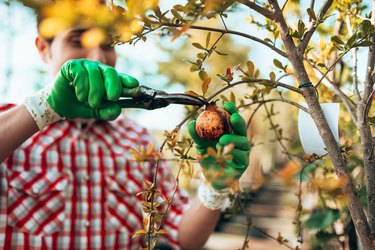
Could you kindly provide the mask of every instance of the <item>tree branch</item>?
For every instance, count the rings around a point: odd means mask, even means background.
[[[354,91],[357,101],[357,102],[361,101],[361,97],[358,86],[358,72],[357,65],[358,67],[357,54],[358,48],[354,48],[352,52],[352,56],[353,68],[352,72],[353,72]],[[346,15],[345,21],[346,23],[349,35],[352,36],[353,34],[353,29],[351,24],[350,21],[349,15]],[[357,125],[358,127],[358,124]]]
[[[375,241],[374,237],[371,233],[370,227],[367,218],[360,200],[358,196],[349,172],[344,158],[330,128],[319,103],[316,95],[316,91],[313,86],[301,88],[301,92],[305,99],[310,111],[310,114],[316,125],[329,155],[334,166],[337,177],[348,181],[343,188],[344,193],[347,194],[348,200],[347,204],[351,215],[355,224],[356,228],[364,249],[374,249],[375,245]],[[274,10],[275,17],[275,21],[280,29],[280,33],[287,51],[289,59],[293,67],[297,79],[300,84],[310,82],[307,72],[303,63],[303,59],[299,54],[293,41],[289,33],[289,28],[281,11],[277,0],[268,0],[268,1]]]
[[[275,85],[275,87],[279,87],[277,86],[283,87],[299,94],[301,94],[300,90],[299,89],[289,85],[283,83],[277,82],[272,81],[268,79],[254,79],[250,80],[245,80],[232,83],[229,84],[216,92],[206,99],[209,101],[219,94],[237,85],[239,85],[247,83],[253,83],[268,82]]]
[[[357,122],[358,120],[355,108],[356,107],[356,103],[355,103],[330,79],[328,77],[324,77],[326,81],[323,80],[322,82],[327,88],[340,97],[349,113],[355,125],[357,126]],[[317,67],[315,65],[311,64],[309,60],[305,60],[314,68],[315,72],[319,74],[319,78],[323,76],[323,72]]]
[[[260,6],[255,3],[248,0],[238,0],[238,2],[243,4],[251,9],[252,9],[265,17],[270,19],[273,20],[274,20],[274,13]]]
[[[371,128],[367,122],[367,113],[368,108],[371,104],[375,77],[374,75],[375,53],[375,34],[371,34],[371,39],[373,44],[369,48],[366,75],[363,98],[359,103],[358,108],[358,112],[360,127],[361,143],[363,150],[364,169],[365,175],[365,182],[366,186],[368,207],[367,208],[370,227],[372,232],[373,237],[375,233],[375,170],[374,147],[374,142],[372,138]],[[372,24],[375,25],[375,17],[374,13],[375,9],[375,1],[373,1],[372,12]]]
[[[246,104],[239,106],[239,108],[244,107],[249,107],[256,104],[262,104],[270,102],[282,102],[287,103],[293,106],[297,107],[297,108],[302,110],[308,114],[309,114],[309,110],[305,107],[299,104],[288,99],[280,98],[271,98],[273,99],[268,99],[254,102],[247,104]]]
[[[346,55],[349,51],[350,50],[346,51],[339,56],[332,64],[333,65],[329,65],[331,66],[327,68],[327,70],[318,81],[315,85],[315,88],[317,88],[320,84],[324,78],[326,78],[328,73],[332,70],[333,70],[334,66],[340,61],[342,57]]]
[[[303,39],[300,44],[299,43],[298,50],[300,55],[304,55],[303,54],[306,48],[318,25],[315,24],[315,21],[311,21],[310,23],[310,27],[305,33]],[[319,11],[318,14],[318,18],[323,18],[331,6],[333,2],[333,0],[327,0],[323,5]]]
[[[189,28],[199,30],[203,30],[207,31],[216,32],[224,34],[231,34],[247,38],[254,41],[264,45],[268,47],[280,55],[284,57],[287,57],[286,53],[269,43],[261,39],[254,36],[250,35],[240,32],[232,30],[228,30],[224,29],[216,28],[201,26],[194,25],[190,25]],[[160,26],[173,27],[181,27],[186,24],[163,23],[155,22],[156,23],[162,25]]]

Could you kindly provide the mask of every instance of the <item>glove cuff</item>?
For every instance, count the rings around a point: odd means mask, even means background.
[[[24,104],[39,128],[41,130],[48,125],[57,121],[63,119],[60,115],[53,110],[47,101],[48,96],[50,95],[52,86],[49,85],[32,96],[26,97],[24,101]]]
[[[198,198],[203,205],[207,208],[214,211],[215,210],[224,209],[229,202],[229,192],[230,194],[229,188],[227,188],[219,190],[214,189],[211,185],[205,182],[202,182],[198,188]]]

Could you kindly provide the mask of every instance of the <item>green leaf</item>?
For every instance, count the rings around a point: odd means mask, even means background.
[[[216,50],[214,50],[216,53],[222,56],[227,56],[228,54],[220,52]]]
[[[321,210],[315,211],[305,223],[305,226],[311,228],[319,229],[323,229],[329,226],[340,218],[340,211],[337,209],[327,209],[325,210]]]
[[[200,68],[196,65],[192,65],[190,68],[190,72],[198,71]]]
[[[312,8],[308,8],[307,11],[308,14],[311,19],[315,21],[317,19],[314,11]]]
[[[236,104],[236,99],[235,95],[231,90],[230,97],[230,102],[233,102],[231,103]]]
[[[298,23],[298,29],[299,37],[302,38],[304,34],[306,29],[305,30],[305,25],[302,20],[299,20]]]
[[[361,202],[363,206],[367,206],[367,194],[365,185],[362,186],[362,188],[361,186],[357,192],[360,198]]]
[[[198,76],[199,74],[199,78],[203,81],[207,78],[208,75],[207,72],[203,71],[205,70],[200,70],[202,71],[199,71]]]
[[[209,32],[206,37],[206,48],[208,48],[210,42],[211,32]]]
[[[255,68],[253,63],[252,61],[248,61],[247,64],[247,73],[251,76],[255,75],[254,74],[254,68]]]
[[[369,125],[374,126],[375,124],[375,116],[371,116],[373,117],[367,117],[367,121]]]
[[[199,49],[201,49],[205,50],[205,48],[199,43],[195,43],[197,42],[191,44],[193,45],[193,46]]]
[[[354,47],[368,47],[373,45],[373,44],[372,42],[367,40],[368,41],[364,41],[354,44]]]
[[[284,69],[284,68],[281,62],[276,59],[275,60],[274,58],[273,63],[277,68]]]
[[[321,67],[326,68],[326,65],[323,63],[318,63],[317,66]]]
[[[269,38],[266,38],[263,40],[269,43],[272,43],[273,45],[273,41]]]
[[[333,36],[332,35],[331,40],[334,44],[338,44],[342,45],[346,44],[337,36]]]
[[[346,43],[346,45],[348,48],[352,48],[357,38],[357,34],[355,32],[348,40]]]
[[[162,14],[160,8],[157,6],[154,10],[155,15],[159,18],[163,17],[162,16]]]
[[[270,72],[269,75],[270,79],[273,81],[275,81],[276,77],[275,73],[274,72]]]
[[[175,5],[172,7],[178,11],[183,12],[185,10],[184,6],[183,6],[179,4]]]
[[[203,60],[205,58],[205,54],[203,53],[198,53],[197,55],[197,59],[198,58]]]
[[[320,242],[326,242],[338,236],[336,234],[323,231],[318,231],[320,232],[317,232],[315,236],[319,241]]]
[[[179,20],[183,20],[182,16],[174,9],[171,9],[171,12],[173,16]]]

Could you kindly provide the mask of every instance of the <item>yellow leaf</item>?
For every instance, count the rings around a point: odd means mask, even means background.
[[[339,178],[335,178],[333,177],[331,178],[324,178],[326,179],[319,178],[313,179],[311,182],[315,187],[327,192],[335,192],[342,191],[347,182],[347,179],[343,177]]]
[[[49,18],[45,18],[41,23],[39,27],[40,34],[47,39],[49,39],[53,38],[56,34],[60,33],[65,30],[69,28],[70,24],[67,20],[62,18],[56,17],[47,17]]]
[[[168,234],[168,232],[163,229],[160,229],[156,232],[159,234]]]
[[[147,150],[146,154],[147,156],[152,154],[152,153],[154,149],[155,145],[153,143],[151,144],[150,144]]]
[[[147,233],[148,232],[143,229],[139,230],[132,236],[132,239],[137,238],[135,237],[141,236],[147,234]]]
[[[137,20],[133,20],[130,24],[129,26],[131,31],[133,34],[137,34],[141,32],[143,28],[141,23],[139,23],[141,22]]]
[[[274,72],[270,72],[269,75],[270,79],[273,81],[275,81],[276,77],[275,73]]]
[[[83,33],[81,37],[81,40],[83,47],[88,48],[93,48],[98,46],[102,44],[106,41],[106,35],[104,31],[102,29],[98,28],[91,28]]]
[[[194,96],[198,96],[200,95],[195,92],[191,90],[187,90],[189,91],[185,91],[185,95],[186,94]]]
[[[148,217],[149,219],[149,215],[148,215],[143,219],[143,223],[144,227],[147,227],[149,222],[149,221]]]

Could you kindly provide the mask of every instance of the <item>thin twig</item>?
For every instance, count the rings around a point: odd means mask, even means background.
[[[310,23],[310,27],[305,33],[301,42],[298,47],[299,54],[302,56],[309,42],[315,31],[318,26],[314,22],[316,21],[311,21]],[[317,17],[318,18],[323,18],[331,6],[333,2],[333,0],[327,0],[323,5],[319,11]],[[312,2],[312,5],[314,5],[314,2]]]
[[[189,28],[198,30],[202,30],[226,34],[230,34],[240,36],[252,40],[268,47],[280,55],[286,58],[287,54],[283,51],[279,49],[271,44],[255,36],[232,30],[228,30],[217,28],[209,27],[194,25],[189,25]],[[158,22],[154,22],[156,23],[166,27],[181,27],[185,25],[187,24],[180,24],[168,23],[164,22],[162,23]]]
[[[359,91],[358,84],[358,74],[357,64],[358,66],[357,58],[357,54],[358,48],[354,48],[352,54],[353,69],[352,71],[353,75],[354,87],[354,92],[358,103],[362,98]],[[347,14],[345,20],[345,24],[346,22],[348,32],[351,37],[353,34],[353,29],[350,20],[349,14]]]
[[[286,0],[283,5],[281,9],[282,13],[283,12],[288,2],[288,0]]]
[[[248,0],[238,0],[238,2],[243,4],[250,8],[250,9],[254,10],[265,17],[270,19],[273,20],[274,20],[274,13],[260,6],[255,3]]]
[[[315,88],[317,88],[322,81],[327,75],[334,67],[341,59],[341,58],[349,52],[349,51],[350,50],[346,51],[337,58],[327,70],[315,85]]]
[[[371,106],[373,96],[375,92],[375,89],[374,89],[369,96],[366,102],[365,108],[364,111],[364,115],[363,115],[365,123],[367,123],[367,119]]]
[[[264,103],[259,103],[259,105],[255,108],[253,112],[249,118],[247,122],[247,127],[249,127],[251,123],[253,118],[258,110],[260,109],[263,104]]]
[[[283,140],[287,139],[285,138],[281,135],[277,129],[277,127],[274,123],[271,117],[273,116],[265,103],[264,106],[267,116],[269,122],[271,126],[271,128],[274,132],[277,141],[286,154],[290,161],[291,161],[297,165],[298,165],[291,156],[291,155],[288,154],[288,150],[286,146],[284,145]]]
[[[280,98],[272,98],[274,99],[269,99],[257,101],[247,104],[242,105],[238,108],[245,108],[251,106],[255,104],[264,104],[270,102],[282,102],[290,104],[302,110],[308,114],[309,114],[309,109],[299,104],[288,99]]]
[[[299,94],[301,94],[300,90],[299,89],[284,83],[277,82],[267,79],[251,79],[247,80],[244,80],[228,84],[223,88],[219,90],[213,94],[208,98],[207,99],[208,101],[213,99],[214,97],[223,92],[237,85],[239,85],[249,83],[256,83],[265,82],[273,84],[276,87],[282,87],[290,90]]]
[[[325,86],[330,90],[340,97],[346,108],[351,116],[352,119],[355,125],[356,124],[357,126],[357,119],[358,121],[357,115],[355,109],[356,103],[351,99],[327,76],[326,75],[325,81],[322,81]],[[319,68],[315,65],[311,63],[309,59],[305,60],[314,68],[315,72],[320,74],[321,77],[323,74]]]
[[[271,235],[264,230],[258,227],[253,225],[252,227],[257,230],[257,231],[270,238],[276,241],[280,244],[288,248],[288,249],[295,250],[295,248],[291,246],[286,242],[278,240],[277,238]]]

